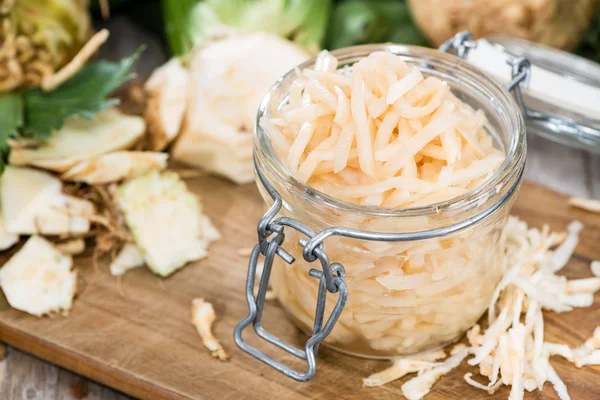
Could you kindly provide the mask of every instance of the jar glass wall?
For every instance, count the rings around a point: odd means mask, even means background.
[[[503,245],[502,231],[521,179],[525,158],[524,122],[510,94],[489,77],[455,56],[424,48],[392,45],[369,45],[350,48],[333,53],[338,59],[342,68],[355,62],[375,51],[388,51],[398,55],[409,64],[418,65],[424,75],[432,75],[446,81],[455,95],[474,108],[483,110],[488,118],[486,129],[506,155],[503,165],[480,187],[458,198],[424,207],[405,209],[389,209],[353,204],[336,199],[307,186],[291,174],[279,159],[266,133],[258,125],[255,140],[255,153],[258,168],[283,199],[283,215],[296,219],[317,231],[336,226],[375,232],[414,234],[414,240],[398,242],[384,242],[332,237],[325,241],[324,248],[330,260],[344,265],[349,292],[348,301],[340,318],[325,342],[339,349],[356,355],[374,357],[388,357],[415,353],[435,348],[457,339],[485,312],[495,288],[502,275]],[[290,266],[277,259],[272,271],[271,283],[282,305],[297,325],[307,333],[311,330],[317,296],[318,282],[307,273],[314,266],[303,260],[299,232],[286,232],[285,247],[297,260]],[[259,119],[287,101],[289,86],[294,77],[292,73],[283,77],[264,100],[259,111]],[[271,199],[259,182],[259,188],[269,206]],[[299,68],[312,67],[313,59]],[[327,311],[333,306],[330,300]]]

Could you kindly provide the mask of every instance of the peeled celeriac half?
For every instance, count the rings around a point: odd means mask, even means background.
[[[32,236],[18,252],[10,258],[6,264],[0,268],[0,285],[10,305],[14,308],[36,316],[40,316],[55,312],[67,313],[71,309],[73,298],[76,292],[76,271],[72,271],[72,258],[59,252],[47,241],[39,236]]]
[[[30,168],[7,166],[0,182],[0,197],[2,208],[4,227],[7,232],[13,234],[46,234],[50,235],[69,234],[78,234],[88,232],[90,227],[89,217],[96,213],[93,204],[86,200],[76,198],[62,193],[62,182],[51,174]]]
[[[189,262],[206,257],[208,245],[215,239],[215,235],[205,223],[207,217],[202,214],[199,199],[189,191],[186,185],[177,174],[171,171],[162,172],[154,171],[122,184],[117,190],[115,197],[117,203],[124,215],[126,223],[145,262],[154,273],[166,277]]]
[[[226,177],[237,183],[247,183],[253,180],[252,145],[253,129],[257,111],[261,101],[275,81],[282,75],[310,57],[303,49],[294,44],[273,34],[261,33],[233,35],[197,48],[191,54],[189,65],[191,93],[183,127],[172,151],[173,158]]]
[[[145,117],[148,127],[150,150],[161,151],[178,135],[188,103],[190,88],[190,79],[189,74],[178,58],[174,58],[154,71],[146,83],[144,87],[148,96]]]
[[[93,120],[77,117],[68,118],[61,129],[54,131],[50,138],[37,148],[18,147],[11,148],[9,159],[10,164],[20,166],[29,165],[58,172],[64,172],[80,162],[99,155],[129,148],[141,138],[145,131],[146,126],[143,118],[124,114],[114,107],[96,114]]]
[[[166,168],[168,154],[157,152],[125,151],[118,151],[111,153],[105,154],[86,160],[79,162],[61,175],[61,179],[68,181],[83,182],[90,184],[102,184],[121,181],[121,180],[133,178],[155,169],[160,170]]]

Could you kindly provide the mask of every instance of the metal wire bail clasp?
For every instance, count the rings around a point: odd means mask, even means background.
[[[250,257],[245,291],[249,314],[234,328],[234,340],[239,348],[257,359],[297,381],[308,381],[314,376],[316,369],[316,355],[320,342],[328,336],[338,319],[347,300],[348,292],[344,279],[345,275],[343,266],[338,263],[330,263],[321,241],[310,240],[317,235],[312,229],[294,219],[283,217],[275,218],[283,206],[281,197],[266,179],[255,159],[254,161],[257,174],[268,193],[275,202],[258,223],[258,242],[255,246]],[[293,264],[296,260],[281,246],[285,239],[284,228],[287,227],[296,230],[310,239],[301,239],[299,244],[304,248],[303,258],[308,262],[321,261],[321,270],[311,269],[308,274],[319,281],[318,294],[312,335],[305,344],[304,350],[297,348],[265,330],[262,325],[262,313],[274,259],[277,255],[288,264]],[[242,338],[242,332],[251,323],[257,336],[270,343],[307,362],[307,371],[302,373],[280,363],[246,342]],[[338,293],[338,299],[327,321],[323,325],[327,292]],[[260,280],[258,293],[254,296],[254,288],[257,266],[261,255],[264,256],[264,265]]]
[[[462,58],[466,58],[468,51],[476,46],[476,42],[473,40],[473,36],[467,31],[463,31],[458,33],[453,37],[444,42],[439,48],[440,51],[450,53],[448,52],[454,51],[457,56]]]
[[[527,88],[531,77],[531,64],[530,60],[524,57],[520,57],[507,61],[512,68],[512,79],[506,87],[509,92],[514,90],[516,99],[525,117],[533,117],[532,113],[525,104],[522,88]]]
[[[507,84],[506,89],[510,92],[514,91],[517,102],[525,117],[535,119],[541,119],[548,118],[544,114],[530,110],[525,104],[522,88],[527,88],[531,77],[531,63],[529,59],[525,57],[509,59],[507,62],[512,68],[511,81]],[[439,48],[440,51],[449,53],[454,52],[457,56],[466,59],[469,51],[477,47],[477,43],[468,31],[463,31],[458,33],[453,37],[444,42]]]

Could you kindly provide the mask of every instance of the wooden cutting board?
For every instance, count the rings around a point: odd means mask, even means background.
[[[256,223],[264,208],[254,185],[236,186],[212,176],[187,181],[191,188],[203,197],[207,214],[211,216],[224,238],[211,246],[209,258],[188,266],[168,279],[161,280],[144,267],[125,274],[121,290],[104,263],[97,271],[92,267],[89,255],[75,259],[80,276],[80,290],[69,318],[58,316],[40,319],[11,309],[4,298],[0,298],[0,340],[54,363],[137,397],[147,399],[284,399],[325,398],[368,399],[401,398],[401,380],[379,388],[363,388],[361,379],[388,366],[388,362],[353,358],[322,347],[318,357],[318,372],[310,383],[298,383],[287,378],[237,349],[232,338],[232,329],[247,313],[244,291],[247,258],[238,254],[238,249],[252,247],[256,238]],[[585,226],[576,254],[564,272],[569,278],[590,277],[590,260],[600,259],[600,216],[569,208],[563,196],[526,181],[513,211],[535,227],[549,224],[552,229],[561,230],[573,219],[581,220]],[[593,307],[562,314],[546,313],[546,337],[548,341],[563,342],[576,346],[582,343],[600,323],[600,295]],[[233,358],[228,362],[221,362],[211,357],[204,348],[190,320],[191,300],[201,296],[213,303],[219,318],[213,331]],[[600,399],[600,367],[578,369],[556,356],[551,362],[567,385],[572,399]],[[463,382],[462,376],[471,369],[465,364],[436,383],[428,399],[507,399],[509,391],[506,387],[492,396],[472,388]],[[269,302],[264,318],[265,327],[298,346],[307,338],[297,331],[276,302]],[[542,393],[527,394],[525,398],[558,399],[552,387],[547,383]],[[279,352],[274,355],[299,368],[305,367],[290,356]]]

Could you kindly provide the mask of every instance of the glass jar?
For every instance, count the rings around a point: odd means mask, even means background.
[[[455,95],[473,108],[483,110],[488,118],[486,128],[507,157],[501,167],[476,190],[457,198],[428,206],[405,209],[389,209],[355,204],[336,199],[307,186],[295,177],[280,160],[268,136],[257,123],[254,148],[259,190],[268,205],[272,205],[274,192],[281,197],[282,205],[277,217],[297,221],[310,229],[285,229],[285,241],[279,244],[296,259],[290,264],[277,256],[266,274],[281,304],[298,327],[308,334],[318,332],[314,325],[320,281],[308,272],[316,265],[305,240],[318,236],[322,241],[322,250],[332,262],[343,264],[348,295],[344,309],[325,342],[338,350],[362,357],[385,358],[422,352],[442,346],[456,340],[477,321],[486,310],[502,274],[503,246],[503,229],[520,184],[526,156],[525,125],[518,106],[509,92],[490,77],[457,56],[426,48],[386,44],[357,46],[332,52],[338,58],[340,69],[350,65],[376,51],[386,51],[397,55],[409,64],[418,64],[424,76],[433,75],[446,81]],[[279,80],[261,104],[258,119],[285,103],[295,74],[293,70]],[[336,302],[328,300],[324,315],[330,315]],[[315,58],[301,65],[300,69],[314,67]],[[361,232],[360,238],[346,236],[348,232]],[[271,359],[262,360],[279,369]],[[293,354],[303,355],[288,348],[280,346]],[[262,307],[260,297],[254,302]],[[251,315],[253,306],[249,297]]]

